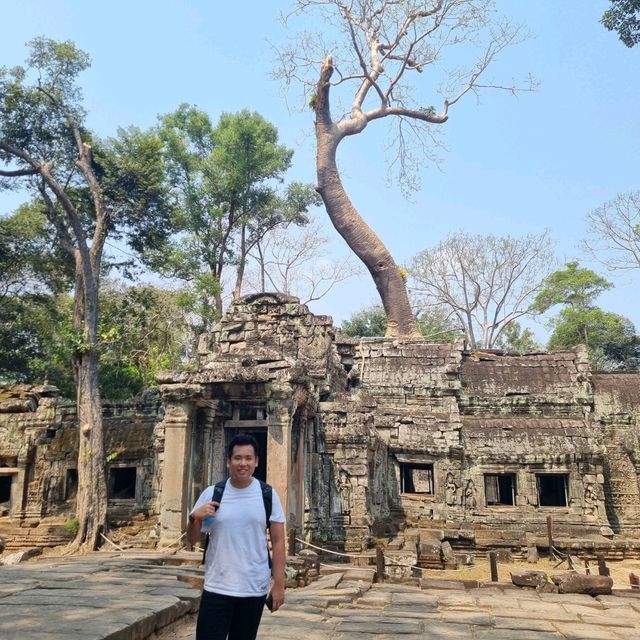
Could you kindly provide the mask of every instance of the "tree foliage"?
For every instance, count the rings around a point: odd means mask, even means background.
[[[347,320],[343,322],[341,329],[344,333],[350,336],[367,337],[381,337],[386,334],[387,320],[384,308],[380,305],[373,305],[355,313]],[[434,308],[429,310],[418,317],[417,322],[421,334],[425,339],[433,341],[452,341],[461,335],[461,331],[451,322],[446,310]]]
[[[640,42],[640,0],[610,0],[610,8],[604,12],[602,19],[602,23],[608,30],[617,32],[621,41],[628,47],[632,47]]]
[[[271,230],[292,223],[305,225],[307,210],[319,199],[310,185],[294,182],[282,189],[278,188],[291,164],[293,151],[278,143],[278,129],[257,113],[245,110],[235,114],[224,113],[215,127],[206,113],[193,106],[182,104],[176,111],[161,117],[157,130],[163,145],[163,157],[167,167],[168,185],[178,206],[174,219],[177,235],[159,251],[147,253],[146,260],[151,267],[166,275],[188,282],[200,301],[199,306],[207,323],[220,315],[223,307],[222,284],[229,267],[236,269],[234,296],[240,296],[247,257],[256,244]]]
[[[570,349],[582,343],[587,347],[592,365],[596,370],[625,369],[637,368],[640,343],[632,322],[623,316],[602,310],[594,304],[597,297],[613,285],[593,271],[579,266],[577,262],[571,262],[563,269],[556,271],[546,279],[544,288],[538,295],[535,302],[535,308],[541,312],[545,312],[557,305],[565,306],[549,321],[553,330],[548,343],[548,349]]]
[[[100,382],[103,397],[113,399],[125,399],[156,386],[155,377],[159,371],[188,365],[194,344],[193,329],[188,318],[191,308],[189,296],[183,292],[163,289],[150,285],[139,285],[130,287],[109,283],[101,295],[101,326]]]
[[[522,353],[537,351],[542,348],[535,338],[531,329],[522,327],[519,322],[514,320],[508,323],[501,332],[494,346],[504,351]]]
[[[614,198],[595,209],[587,215],[588,231],[587,238],[582,242],[582,246],[589,258],[601,263],[609,270],[624,270],[640,268],[640,191],[620,193]]]
[[[487,70],[500,52],[520,38],[520,30],[494,17],[493,3],[486,0],[364,0],[357,2],[338,0],[297,0],[288,21],[302,14],[313,16],[322,27],[320,33],[305,33],[280,50],[279,73],[286,83],[300,82],[315,116],[317,187],[333,225],[371,274],[388,318],[387,329],[388,335],[407,336],[419,334],[401,272],[384,244],[367,224],[349,198],[342,183],[337,163],[337,148],[345,138],[362,133],[370,123],[384,119],[397,125],[393,147],[398,152],[390,159],[404,186],[416,187],[413,152],[418,151],[432,159],[436,128],[446,122],[452,109],[464,96],[490,87],[518,91],[516,84],[502,85],[485,78]],[[449,48],[464,52],[468,64],[461,63],[459,58],[447,65]]]
[[[516,238],[510,236],[474,235],[462,232],[452,234],[432,249],[425,250],[415,257],[410,266],[411,288],[418,307],[422,309],[434,306],[446,308],[462,329],[471,348],[494,348],[502,333],[510,323],[531,312],[530,307],[553,263],[553,244],[547,231]]]
[[[155,178],[162,172],[161,158],[153,152],[154,142],[152,136],[133,131],[120,132],[116,139],[101,141],[87,128],[78,77],[90,64],[89,56],[71,43],[40,37],[30,41],[27,65],[0,69],[0,189],[20,188],[39,201],[60,249],[66,253],[73,264],[75,281],[73,318],[72,363],[76,387],[80,437],[78,465],[79,489],[76,505],[80,524],[74,545],[95,548],[100,542],[99,533],[106,528],[106,484],[104,475],[102,417],[98,377],[99,323],[99,294],[106,238],[118,234],[139,250],[147,241],[158,241],[169,229],[167,217],[171,208],[164,205],[163,181],[149,181],[150,174]]]
[[[19,207],[14,214],[0,218],[0,310],[7,297],[29,293],[59,293],[68,289],[73,281],[73,264],[69,257],[61,251],[55,240],[55,235],[45,216],[41,202],[35,201]]]
[[[548,348],[553,350],[562,349],[570,349],[580,344],[587,346],[592,367],[597,370],[634,369],[638,367],[638,360],[640,343],[633,324],[629,319],[621,315],[604,311],[596,306],[588,308],[567,307],[561,310],[553,321],[553,332],[548,343]]]
[[[585,309],[591,306],[597,297],[614,285],[590,269],[580,267],[578,262],[574,261],[566,264],[565,268],[555,271],[545,279],[542,290],[537,294],[534,304],[534,309],[540,313],[544,313],[556,305],[566,305],[576,309]]]

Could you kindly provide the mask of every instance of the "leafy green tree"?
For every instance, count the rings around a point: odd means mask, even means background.
[[[70,338],[73,334],[71,322],[73,302],[68,294],[51,294],[27,292],[6,297],[0,309],[0,382],[7,384],[22,383],[37,384],[48,383],[56,386],[65,397],[73,397],[75,389],[72,371],[70,365],[72,354]]]
[[[34,202],[20,206],[14,214],[0,218],[0,310],[7,297],[24,293],[52,292],[57,293],[68,290],[73,280],[73,272],[72,263],[67,256],[62,253],[55,242],[55,237],[45,216],[41,202]]]
[[[538,313],[544,313],[556,305],[567,305],[577,309],[590,307],[598,296],[605,291],[614,287],[611,283],[590,269],[581,268],[577,261],[566,263],[566,268],[555,271],[544,280],[543,288],[536,296],[533,307]]]
[[[100,362],[100,379],[103,396],[107,398],[120,399],[132,397],[142,391],[156,386],[155,377],[160,370],[186,365],[191,355],[190,351],[194,343],[193,328],[189,323],[188,316],[191,309],[189,296],[180,291],[174,291],[147,285],[128,287],[108,283],[101,296],[101,318],[100,331],[102,339]]]
[[[610,0],[610,8],[604,12],[602,19],[602,23],[608,30],[617,32],[621,41],[628,47],[632,47],[640,42],[640,0]]]
[[[158,132],[163,142],[163,154],[168,170],[169,186],[179,206],[174,221],[179,234],[161,251],[146,254],[148,263],[155,270],[189,283],[194,293],[200,300],[199,306],[206,322],[221,314],[223,306],[222,283],[229,266],[233,266],[236,272],[233,296],[240,297],[247,257],[252,248],[272,229],[292,223],[305,225],[308,208],[319,201],[312,186],[292,182],[281,192],[276,188],[291,165],[292,151],[279,144],[277,129],[257,113],[245,110],[235,114],[224,113],[215,128],[206,113],[184,103],[174,112],[161,117]]]
[[[583,308],[565,307],[553,321],[554,329],[548,344],[548,349],[570,349],[579,344],[585,344],[589,351],[590,360],[594,370],[633,369],[638,367],[640,342],[632,322],[624,316],[604,311],[598,307]]]
[[[640,342],[631,321],[620,315],[604,311],[594,304],[596,298],[614,285],[591,270],[579,267],[578,262],[569,262],[565,269],[559,270],[550,275],[545,281],[543,290],[538,294],[534,306],[542,314],[557,305],[565,305],[550,322],[553,331],[548,343],[549,349],[570,349],[582,343],[588,348],[592,367],[602,369],[637,368]]]
[[[71,330],[70,300],[67,293],[73,281],[73,264],[55,241],[55,236],[44,214],[42,202],[34,201],[19,207],[14,214],[0,218],[0,380],[4,383],[42,383],[46,381],[59,387],[65,395],[73,394],[73,380],[70,366],[71,352],[65,346]]]
[[[345,334],[355,337],[376,337],[385,335],[387,326],[387,321],[384,309],[381,305],[373,305],[357,312],[351,315],[349,319],[343,322],[341,329]]]
[[[342,324],[341,330],[349,336],[370,337],[386,336],[387,320],[384,308],[380,305],[373,305],[355,313]],[[452,324],[444,309],[434,308],[423,314],[416,320],[421,333],[427,340],[444,341],[451,341],[463,334]]]
[[[522,353],[540,350],[541,346],[535,339],[533,332],[527,328],[523,329],[519,322],[514,320],[507,324],[503,329],[495,345],[499,349],[506,351],[512,351]]]
[[[41,202],[44,213],[55,233],[56,241],[72,262],[74,270],[73,348],[72,357],[80,432],[78,467],[79,488],[76,505],[80,528],[71,547],[98,548],[101,530],[106,530],[106,488],[101,403],[98,376],[99,332],[99,293],[106,239],[118,234],[138,249],[146,242],[158,241],[168,231],[163,182],[148,183],[149,174],[160,175],[163,170],[160,155],[149,151],[160,146],[151,135],[120,131],[116,139],[101,141],[87,129],[78,75],[90,66],[89,56],[73,44],[39,37],[29,43],[30,52],[26,65],[0,69],[0,168],[0,189],[20,187]]]

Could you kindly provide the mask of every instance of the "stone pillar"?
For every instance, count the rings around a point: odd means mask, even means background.
[[[186,527],[187,512],[190,507],[187,503],[190,462],[193,413],[194,406],[185,401],[167,404],[164,422],[165,435],[164,446],[164,465],[161,490],[160,513],[160,545],[168,544],[178,539]]]
[[[288,522],[290,513],[288,481],[291,467],[291,416],[288,407],[279,404],[276,414],[270,421],[268,428],[267,447],[268,454],[267,459],[267,480],[276,490],[282,502],[284,512]]]

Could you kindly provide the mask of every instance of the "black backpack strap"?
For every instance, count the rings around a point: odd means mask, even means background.
[[[270,524],[270,519],[272,511],[273,491],[271,485],[268,484],[260,480],[260,482],[266,518],[266,527],[268,531]],[[272,564],[272,560],[271,555],[268,551],[268,559],[269,567],[271,570]]]
[[[222,480],[215,484],[213,489],[212,496],[210,501],[214,501],[220,503],[226,486],[226,480]],[[210,535],[211,534],[207,533],[205,539],[205,540],[201,565],[205,563],[206,554],[209,543]]]
[[[273,491],[271,485],[259,480],[261,487],[262,494],[265,511],[266,519],[266,527],[269,528],[271,514],[272,512],[272,499]]]

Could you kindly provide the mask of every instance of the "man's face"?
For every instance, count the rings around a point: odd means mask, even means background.
[[[258,458],[252,445],[236,445],[233,450],[231,457],[227,459],[227,467],[231,479],[234,485],[239,486],[243,486],[248,485],[255,470],[258,465]]]

